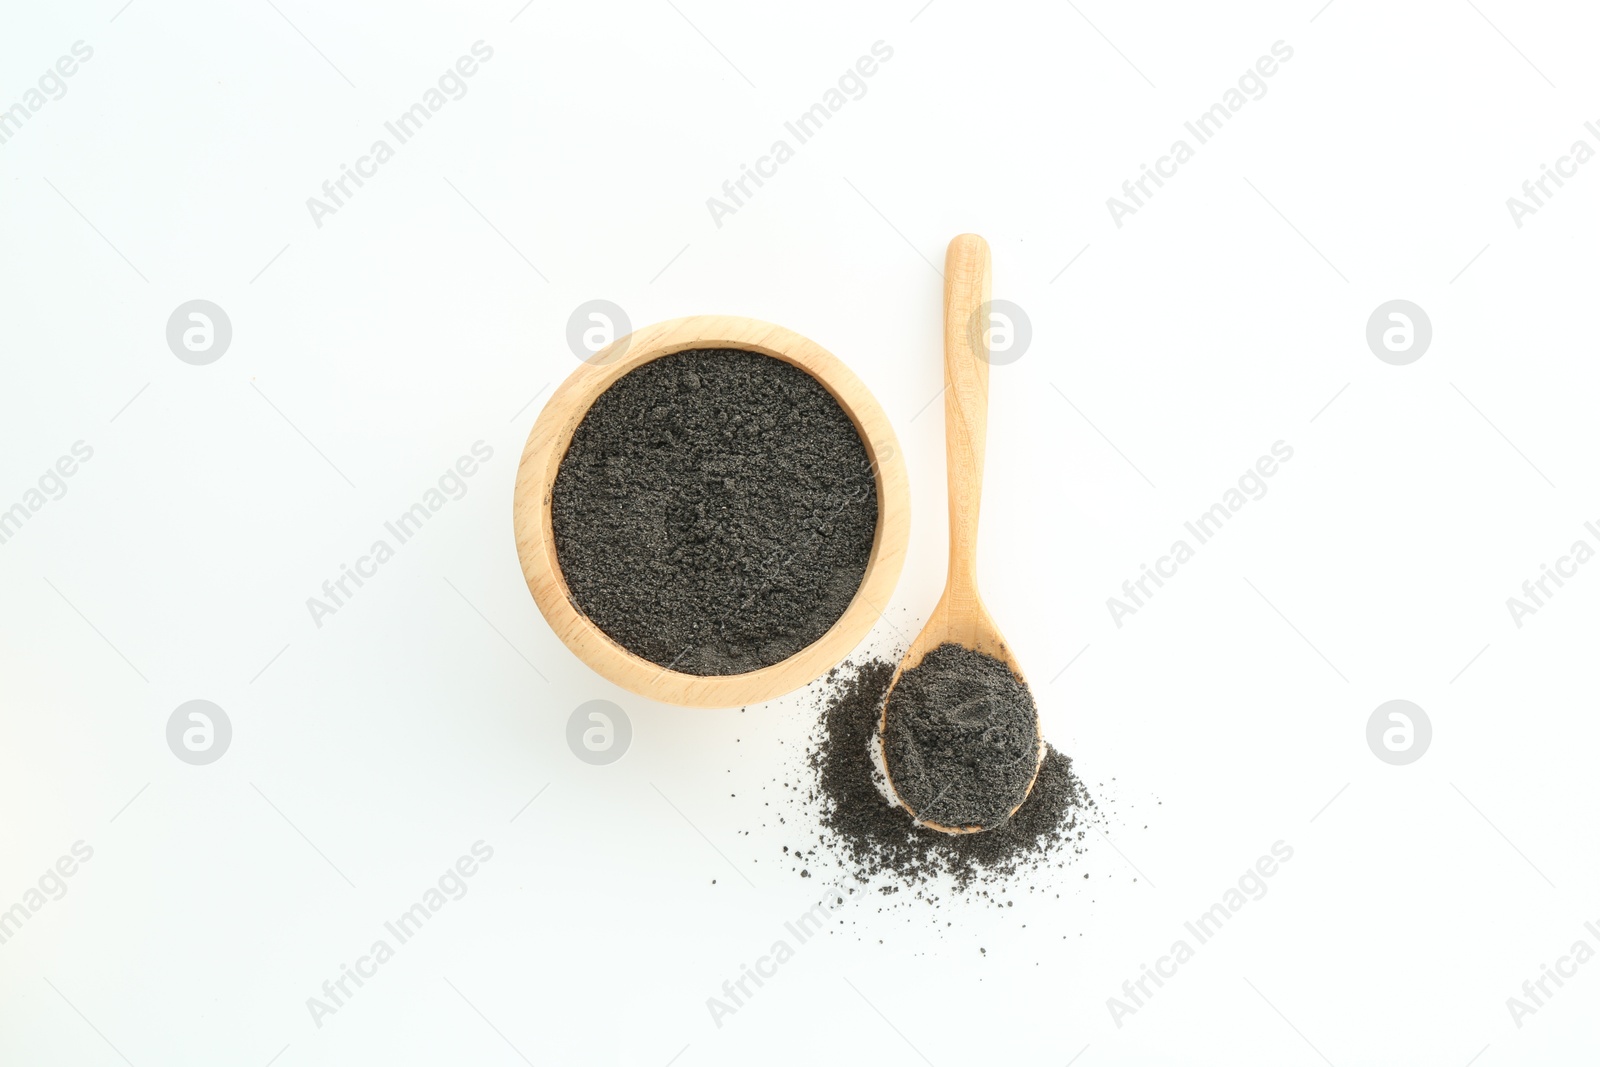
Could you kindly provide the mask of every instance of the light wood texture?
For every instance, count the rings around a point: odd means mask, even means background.
[[[1003,662],[1026,684],[1026,677],[982,601],[976,576],[976,555],[986,438],[989,376],[988,344],[988,308],[991,284],[991,254],[983,237],[966,234],[956,237],[947,248],[944,291],[945,413],[949,522],[949,564],[946,587],[929,620],[899,664],[889,686],[891,694],[904,672],[920,663],[927,653],[945,642],[980,651]],[[948,833],[981,832],[980,826],[952,827],[924,821],[925,826]],[[1028,786],[1030,792],[1045,751],[1041,734],[1034,774]],[[888,720],[886,699],[881,728],[886,731]]]
[[[869,631],[889,601],[904,562],[910,522],[907,477],[898,442],[886,416],[865,386],[842,362],[815,343],[785,328],[756,320],[727,316],[694,316],[647,326],[597,352],[558,387],[536,420],[520,460],[513,504],[513,520],[520,563],[536,604],[563,643],[601,676],[644,697],[686,706],[731,707],[763,702],[809,684],[843,659]],[[814,376],[839,403],[857,428],[875,472],[880,517],[862,583],[841,618],[815,642],[779,663],[739,675],[701,676],[671,671],[628,651],[592,623],[572,602],[555,552],[551,515],[551,494],[557,471],[575,430],[595,399],[619,378],[647,362],[679,351],[704,348],[733,348],[762,353],[792,363]]]

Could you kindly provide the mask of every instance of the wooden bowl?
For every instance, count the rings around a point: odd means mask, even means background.
[[[534,600],[559,638],[583,661],[608,680],[643,696],[675,704],[705,707],[731,707],[763,702],[811,683],[844,658],[871,629],[892,594],[904,562],[909,529],[909,499],[907,477],[896,437],[886,416],[864,385],[842,362],[815,343],[787,329],[761,321],[729,316],[692,316],[645,327],[595,353],[560,385],[535,421],[520,461],[514,497],[513,518],[520,563]],[[573,602],[558,561],[552,528],[551,497],[559,467],[576,429],[594,401],[621,377],[650,361],[687,349],[736,348],[784,360],[807,372],[827,389],[855,425],[875,473],[878,508],[877,529],[862,581],[842,616],[816,641],[778,663],[739,675],[692,675],[671,670],[632,653],[601,630]]]

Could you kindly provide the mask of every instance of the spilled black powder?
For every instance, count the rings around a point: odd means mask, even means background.
[[[817,379],[790,363],[747,350],[701,349],[660,357],[626,374],[596,399],[577,428],[558,469],[550,501],[556,554],[574,605],[619,644],[647,660],[692,675],[743,674],[784,660],[821,637],[842,616],[862,582],[879,520],[876,483],[865,446],[849,416]]]
[[[821,716],[810,742],[807,761],[814,782],[809,798],[820,824],[815,843],[786,851],[797,865],[828,859],[840,867],[845,880],[890,895],[920,888],[948,874],[956,892],[979,892],[1049,868],[1064,868],[1080,852],[1096,803],[1073,769],[1071,759],[1049,744],[1032,791],[1017,811],[993,829],[979,833],[952,835],[917,826],[906,810],[888,802],[870,754],[895,664],[872,657],[835,668],[823,682]]]
[[[1033,697],[1026,684],[1002,661],[978,651],[947,642],[929,651],[917,665],[904,672],[889,694],[885,717],[884,754],[889,776],[900,799],[921,821],[949,828],[995,827],[1007,818],[1027,794],[1039,760],[1038,722]]]

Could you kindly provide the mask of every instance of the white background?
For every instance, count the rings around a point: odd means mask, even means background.
[[[1593,247],[1600,164],[1586,167],[1518,229],[1504,203],[1600,118],[1594,15],[1582,5],[1480,1],[1180,4],[642,2],[612,5],[132,1],[47,5],[8,0],[0,36],[0,107],[16,102],[79,39],[94,56],[0,151],[0,509],[15,504],[78,439],[95,455],[0,551],[0,909],[13,905],[79,839],[95,854],[0,952],[0,1061],[7,1064],[750,1063],[1362,1064],[1575,1063],[1593,1059],[1600,963],[1588,964],[1518,1029],[1505,1002],[1600,920],[1593,653],[1600,567],[1585,568],[1519,630],[1504,603],[1598,519]],[[705,1005],[823,892],[781,859],[810,833],[790,793],[816,694],[718,713],[658,706],[609,686],[558,643],[525,591],[508,521],[515,462],[543,390],[575,369],[565,322],[583,300],[613,299],[640,325],[688,313],[735,313],[782,323],[833,350],[865,380],[894,421],[911,472],[915,521],[909,561],[877,647],[920,625],[944,576],[939,265],[948,239],[966,230],[992,243],[996,294],[1027,309],[1033,345],[993,375],[981,577],[992,608],[1036,684],[1049,737],[1075,758],[1104,811],[1071,869],[1013,890],[1017,906],[855,903],[719,1029]],[[304,604],[480,439],[495,451],[468,488],[319,629]],[[456,900],[319,1029],[305,1005],[480,838],[495,852]],[[1295,457],[1144,609],[1115,627],[1105,604],[1280,439]],[[1279,839],[1295,849],[1269,888],[1120,1028],[1106,1005]],[[1139,213],[1115,226],[1105,204],[1280,39],[1294,57]],[[705,203],[881,39],[894,57],[745,207],[715,226]],[[320,229],[305,205],[479,39],[494,59]],[[580,763],[563,740],[574,707],[614,699],[633,721],[632,750],[605,768]],[[1396,697],[1426,709],[1435,739],[1420,762],[1389,767],[1366,747],[1368,715]],[[1432,317],[1433,345],[1409,367],[1379,362],[1363,336],[1374,307],[1402,297]],[[167,717],[196,697],[224,707],[235,734],[221,761],[189,767],[166,747]],[[163,335],[174,307],[200,297],[225,308],[233,344],[208,367],[179,362]]]

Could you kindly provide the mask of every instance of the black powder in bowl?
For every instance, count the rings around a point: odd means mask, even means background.
[[[949,828],[982,827],[985,831],[1002,823],[1026,795],[1038,764],[1040,743],[1035,705],[1029,688],[999,659],[949,642],[930,650],[917,665],[904,672],[888,695],[883,742],[885,763],[898,796],[921,821]]]
[[[778,663],[820,638],[845,612],[864,576],[879,519],[876,483],[865,445],[846,412],[818,380],[789,362],[744,350],[697,349],[657,358],[624,375],[596,399],[577,428],[557,471],[551,503],[555,552],[573,604],[613,640],[642,658],[684,674],[738,675]]]

